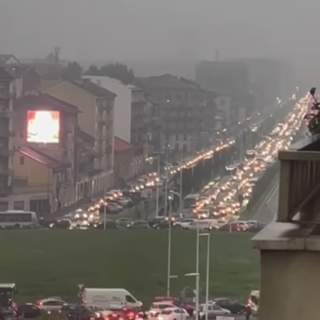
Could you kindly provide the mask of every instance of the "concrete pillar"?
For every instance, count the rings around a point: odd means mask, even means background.
[[[260,304],[259,307],[259,320],[273,320],[277,319],[285,320],[318,319],[320,314],[319,309],[320,267],[320,232],[317,233],[314,226],[304,227],[298,226],[297,224],[273,222],[264,229],[253,238],[254,247],[260,250],[261,256]]]

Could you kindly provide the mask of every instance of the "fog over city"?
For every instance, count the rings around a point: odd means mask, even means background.
[[[135,1],[129,0],[65,0],[30,0],[26,1],[12,0],[0,0],[0,34],[1,48],[22,58],[38,58],[47,55],[55,45],[61,47],[61,56],[65,59],[73,59],[84,63],[88,61],[123,61],[127,62],[160,61],[170,61],[213,60],[218,49],[221,59],[248,57],[268,57],[285,59],[293,62],[300,77],[304,79],[309,77],[317,78],[312,66],[317,62],[320,51],[320,46],[313,32],[317,25],[320,4],[310,0],[302,2],[295,0],[274,0],[266,1],[244,0],[240,1],[230,0],[177,0],[173,1],[169,0],[156,1],[144,0]]]

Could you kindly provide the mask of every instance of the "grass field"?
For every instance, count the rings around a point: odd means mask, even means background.
[[[50,296],[60,296],[71,301],[75,301],[78,289],[77,285],[81,283],[89,287],[116,287],[125,288],[142,301],[149,302],[152,297],[166,294],[167,252],[167,231],[136,230],[130,231],[110,231],[96,230],[92,231],[36,230],[0,231],[0,282],[15,282],[18,289],[18,301],[25,301],[32,302],[38,298]],[[243,300],[247,295],[249,290],[258,288],[259,267],[258,262],[258,252],[252,249],[250,241],[252,234],[242,234],[212,233],[211,238],[210,296],[232,296]],[[196,233],[182,230],[174,230],[172,234],[172,275],[177,275],[178,279],[172,279],[172,294],[177,295],[186,286],[194,287],[195,279],[183,275],[189,272],[195,272]],[[200,256],[201,290],[204,295],[205,289],[206,239],[202,238],[200,244]]]

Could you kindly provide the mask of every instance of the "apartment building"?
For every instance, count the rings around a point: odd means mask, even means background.
[[[12,150],[11,142],[12,126],[11,115],[12,117],[12,82],[14,79],[4,68],[0,67],[0,211],[6,208],[8,204],[7,197],[11,194],[12,178],[12,171],[10,157]]]
[[[14,101],[13,108],[12,125],[14,133],[12,139],[12,144],[14,148],[14,154],[12,160],[13,171],[12,190],[13,208],[22,207],[41,213],[54,212],[77,201],[75,192],[77,180],[75,132],[77,127],[77,119],[79,111],[77,107],[46,94],[24,96]]]
[[[106,188],[111,188],[113,184],[113,165],[114,149],[113,145],[114,129],[113,118],[114,120],[114,103],[116,94],[94,83],[88,79],[84,79],[81,81],[61,81],[42,89],[42,92],[48,94],[73,105],[77,106],[80,112],[78,116],[78,123],[81,130],[86,134],[92,137],[94,158],[94,170],[91,177],[88,177],[86,182],[88,186],[87,195],[92,195],[96,193],[101,192]]]
[[[146,78],[139,78],[138,83],[150,96],[160,103],[159,111],[160,115],[161,135],[161,145],[169,144],[171,148],[173,156],[179,157],[183,154],[193,153],[201,148],[204,144],[208,143],[203,141],[204,136],[210,138],[208,123],[209,116],[214,122],[214,100],[209,92],[204,90],[195,82],[168,74]]]
[[[144,170],[145,159],[150,148],[149,146],[152,140],[151,140],[146,128],[146,118],[145,114],[147,102],[145,98],[144,91],[140,88],[133,85],[126,85],[117,79],[104,76],[92,76],[88,75],[83,77],[84,79],[88,79],[98,85],[115,93],[116,94],[114,110],[114,135],[130,144],[133,149],[133,169],[134,175],[141,174]]]

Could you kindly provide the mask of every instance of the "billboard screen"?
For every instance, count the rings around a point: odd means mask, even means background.
[[[27,110],[27,142],[46,143],[59,143],[60,116],[60,111],[31,110]]]

